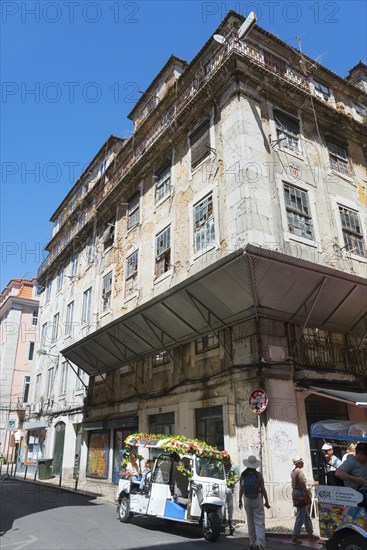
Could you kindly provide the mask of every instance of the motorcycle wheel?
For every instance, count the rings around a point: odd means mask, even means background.
[[[351,535],[346,537],[343,539],[341,539],[338,545],[338,550],[367,550],[367,540],[363,537],[361,535],[355,534],[356,535]]]
[[[118,504],[117,510],[118,512],[118,519],[119,517],[120,522],[125,523],[129,522],[131,520],[132,514],[130,511],[129,500],[127,497],[122,497]]]
[[[203,526],[203,532],[205,539],[211,542],[215,542],[219,538],[221,531],[221,522],[219,516],[214,512],[209,512],[207,519],[207,527]]]

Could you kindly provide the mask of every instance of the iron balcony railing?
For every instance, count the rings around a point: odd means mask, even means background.
[[[309,367],[325,372],[330,372],[347,374],[351,374],[357,377],[363,377],[367,376],[367,351],[363,349],[358,350],[354,348],[349,348],[343,345],[320,340],[313,340],[305,338],[301,338],[294,353],[293,358],[296,365],[296,369],[302,369]]]
[[[232,34],[222,46],[217,48],[202,64],[188,83],[178,90],[177,95],[172,105],[163,113],[161,117],[145,129],[143,125],[143,120],[139,120],[139,128],[131,138],[130,158],[106,180],[104,186],[95,197],[93,213],[119,183],[128,176],[132,169],[143,156],[189,106],[204,87],[218,72],[228,58],[234,53],[261,67],[271,75],[275,75],[279,78],[306,92],[310,92],[310,87],[308,81],[302,73],[296,70],[283,60],[248,42],[238,41],[236,34]],[[60,253],[68,244],[70,240],[85,224],[76,224],[69,238],[63,237],[41,265],[38,271],[38,278],[42,275]],[[72,203],[74,211],[83,198],[82,192],[78,190]],[[144,121],[152,111],[147,110]],[[68,212],[63,217],[64,227]],[[90,218],[89,214],[85,214],[85,219]]]

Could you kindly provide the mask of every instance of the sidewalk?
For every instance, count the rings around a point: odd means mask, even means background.
[[[71,479],[62,480],[60,485],[60,477],[56,476],[46,480],[35,479],[35,470],[28,470],[16,471],[15,475],[11,476],[11,467],[8,471],[9,477],[34,483],[47,487],[57,488],[68,491],[75,492],[111,503],[115,503],[116,490],[117,486],[102,481],[94,480],[79,481]],[[267,536],[284,537],[285,541],[292,535],[295,517],[286,517],[282,518],[266,518],[266,530]],[[245,520],[245,513],[243,510],[243,521],[239,520],[234,520],[235,527],[247,536],[247,526]],[[315,535],[319,535],[319,526],[317,517],[312,519]],[[6,475],[7,468],[2,467],[1,476]],[[302,534],[306,534],[303,528]]]

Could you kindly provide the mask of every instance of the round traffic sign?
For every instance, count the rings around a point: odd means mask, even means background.
[[[249,397],[249,405],[252,411],[256,414],[260,414],[266,410],[268,403],[268,398],[266,393],[263,389],[259,388],[252,391]]]

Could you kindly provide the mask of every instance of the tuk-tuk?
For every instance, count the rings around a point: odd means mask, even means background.
[[[125,439],[126,450],[122,464],[124,470],[131,454],[138,455],[142,460],[141,451],[148,459],[148,454],[156,456],[150,480],[146,481],[142,490],[141,481],[133,480],[122,471],[117,490],[117,510],[120,521],[126,524],[134,515],[155,517],[178,522],[201,525],[205,539],[212,542],[217,540],[221,532],[226,490],[226,478],[223,461],[229,453],[221,451],[202,442],[179,436],[171,436],[148,434],[132,434]],[[179,462],[172,459],[179,454]]]
[[[351,488],[342,486],[320,485],[317,488],[317,494],[319,513],[320,536],[326,539],[326,550],[367,550],[367,509],[358,505],[363,499],[362,494]],[[326,420],[312,424],[310,437],[318,437],[328,441],[332,440],[350,442],[367,442],[367,423],[359,422]]]

